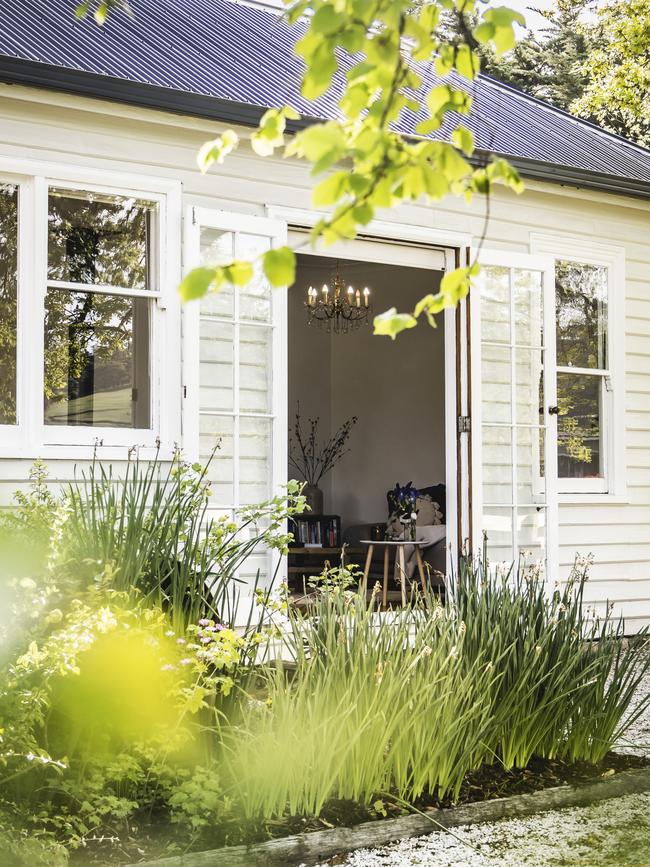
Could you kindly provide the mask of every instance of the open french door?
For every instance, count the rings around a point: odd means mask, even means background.
[[[286,424],[287,420],[287,372],[286,289],[272,289],[262,271],[259,257],[270,248],[286,244],[287,231],[285,222],[199,207],[189,208],[185,216],[185,271],[201,265],[223,264],[236,259],[255,262],[255,274],[247,287],[224,286],[220,291],[183,306],[183,379],[184,387],[183,446],[186,453],[205,462],[218,443],[218,449],[209,468],[212,494],[210,509],[213,515],[232,515],[240,507],[268,500],[287,480]],[[265,553],[247,560],[241,578],[254,582],[258,568],[262,576],[274,571]]]
[[[480,254],[481,274],[471,298],[471,435],[472,471],[471,488],[473,549],[485,546],[491,564],[525,561],[542,569],[547,579],[557,578],[557,424],[553,264],[548,257],[497,252]]]

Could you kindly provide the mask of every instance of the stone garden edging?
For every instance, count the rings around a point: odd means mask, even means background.
[[[650,791],[650,767],[622,772],[582,786],[563,786],[544,789],[533,793],[471,803],[452,808],[428,811],[425,815],[414,814],[393,819],[372,821],[351,827],[342,827],[305,833],[244,846],[238,846],[168,857],[131,866],[136,867],[286,867],[299,864],[313,865],[326,860],[336,854],[363,848],[374,848],[398,840],[424,835],[440,829],[494,821],[503,818],[513,818],[565,807],[585,806],[600,801],[632,794]]]

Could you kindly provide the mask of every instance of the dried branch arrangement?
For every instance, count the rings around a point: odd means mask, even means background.
[[[355,415],[346,420],[338,429],[332,437],[321,445],[318,436],[319,417],[307,420],[307,431],[303,430],[303,425],[298,404],[293,433],[290,438],[289,449],[289,464],[299,475],[301,480],[306,481],[309,485],[316,486],[323,477],[327,473],[351,450],[346,446],[352,430],[358,419]]]

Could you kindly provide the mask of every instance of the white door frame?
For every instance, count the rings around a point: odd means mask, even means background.
[[[445,365],[445,469],[447,532],[447,570],[457,569],[457,553],[462,539],[458,538],[457,510],[463,505],[458,500],[456,481],[458,477],[457,430],[458,404],[456,365],[457,361],[456,342],[457,318],[456,310],[448,308],[444,312]],[[447,270],[453,270],[471,244],[471,235],[411,224],[375,220],[363,228],[360,238],[389,243],[409,242],[444,250]],[[319,220],[327,216],[325,212],[281,206],[267,205],[266,212],[272,219],[284,221],[287,229],[306,230],[313,228]],[[307,245],[300,252],[305,254],[324,255],[327,251]],[[469,479],[466,461],[461,463],[463,479],[467,482],[461,490],[468,489]],[[354,242],[349,242],[351,250],[348,255],[353,258],[352,246]],[[449,515],[455,518],[449,523]]]
[[[543,272],[544,389],[545,439],[545,465],[547,469],[543,494],[540,487],[539,494],[545,505],[546,549],[546,579],[557,580],[558,572],[558,519],[557,466],[557,414],[549,414],[549,407],[556,404],[554,263],[552,256],[521,253],[498,250],[480,250],[479,263],[483,266],[526,269]],[[482,513],[482,449],[481,434],[482,430],[481,389],[481,307],[480,302],[471,304],[472,361],[471,390],[471,410],[473,434],[471,444],[473,469],[471,483],[473,534],[475,546],[479,545]],[[511,305],[511,318],[514,323],[514,309]],[[517,481],[513,475],[513,485]]]

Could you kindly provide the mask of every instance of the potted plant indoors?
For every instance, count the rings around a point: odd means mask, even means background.
[[[319,417],[307,420],[307,431],[303,430],[299,404],[289,445],[289,462],[291,466],[306,483],[303,492],[309,507],[314,514],[323,514],[323,493],[318,483],[342,458],[350,450],[346,445],[354,426],[357,422],[357,417],[353,416],[345,421],[330,438],[321,444],[319,440]]]

